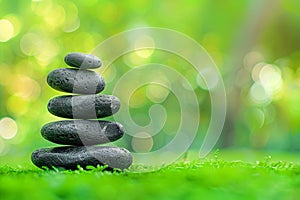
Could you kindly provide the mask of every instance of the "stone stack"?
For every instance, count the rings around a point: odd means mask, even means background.
[[[120,102],[118,98],[112,95],[98,94],[105,88],[105,83],[102,77],[97,73],[88,69],[99,68],[102,64],[99,58],[92,55],[79,53],[70,53],[65,58],[66,64],[75,68],[63,68],[57,69],[49,73],[47,80],[48,85],[59,91],[78,94],[76,95],[67,95],[55,97],[50,100],[48,104],[48,111],[56,116],[71,119],[73,119],[53,122],[47,124],[42,127],[41,132],[42,136],[47,140],[55,143],[70,146],[65,146],[50,148],[41,148],[32,153],[32,162],[37,166],[41,168],[46,167],[50,169],[54,168],[72,169],[70,170],[78,169],[78,165],[84,168],[87,166],[108,165],[108,169],[118,168],[122,170],[128,168],[132,162],[132,157],[129,151],[123,148],[108,146],[95,146],[97,145],[115,141],[121,138],[124,133],[124,127],[119,123],[96,119],[110,116],[117,112],[120,107]]]

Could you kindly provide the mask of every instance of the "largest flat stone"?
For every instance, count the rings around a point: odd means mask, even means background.
[[[128,168],[132,163],[132,156],[129,151],[123,148],[116,147],[102,146],[87,146],[89,147],[81,146],[76,146],[74,147],[63,147],[47,148],[43,148],[39,149],[32,153],[31,157],[32,161],[37,167],[41,168],[45,166],[50,169],[53,169],[53,167],[67,169],[76,170],[78,165],[84,168],[87,166],[108,165],[109,169],[117,168],[122,170]]]
[[[87,145],[102,144],[118,140],[123,136],[124,132],[124,128],[120,123],[114,122],[105,121],[97,120],[65,120],[63,121],[52,122],[43,126],[41,130],[42,136],[46,139],[50,141],[58,144],[73,145]]]
[[[93,119],[105,117],[110,116],[117,112],[120,107],[120,102],[117,97],[110,95],[99,94],[95,95],[68,95],[55,97],[50,100],[48,104],[48,108],[49,112],[56,116],[65,118],[76,119]]]
[[[102,77],[97,73],[93,71],[87,70],[81,70],[69,68],[60,68],[62,69],[57,69],[50,72],[47,77],[47,81],[48,85],[57,90],[71,93],[86,94],[95,94],[100,92],[104,89],[105,85],[105,83]]]

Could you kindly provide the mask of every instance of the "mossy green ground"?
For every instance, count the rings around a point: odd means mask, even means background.
[[[222,152],[201,160],[195,160],[191,161],[187,158],[160,170],[146,173],[138,173],[130,171],[120,172],[103,172],[101,167],[92,169],[88,171],[80,169],[76,171],[45,171],[32,167],[18,167],[0,166],[0,199],[87,199],[199,199],[300,199],[300,165],[294,162],[276,160],[270,156],[266,156],[259,161],[250,163],[238,160],[226,161],[229,155],[235,156],[233,153],[222,156]],[[293,156],[288,154],[276,156],[282,157],[292,158]]]

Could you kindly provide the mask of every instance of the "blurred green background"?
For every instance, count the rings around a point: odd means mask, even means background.
[[[92,0],[31,0],[0,0],[0,148],[1,164],[16,162],[30,163],[30,153],[37,148],[55,145],[43,139],[40,134],[40,129],[44,123],[60,119],[48,113],[46,107],[48,100],[54,96],[64,94],[51,89],[46,83],[46,76],[53,69],[66,66],[63,62],[64,56],[70,52],[92,52],[95,47],[110,36],[129,29],[146,26],[168,28],[181,32],[191,37],[206,49],[218,66],[226,87],[228,110],[224,129],[216,147],[221,148],[285,151],[296,151],[300,150],[300,19],[300,0],[205,0],[167,1],[133,0],[120,1]],[[128,54],[118,59],[103,75],[107,83],[104,93],[111,94],[115,83],[121,75],[136,65],[151,62],[162,63],[173,67],[189,80],[198,97],[201,114],[201,120],[197,138],[191,148],[199,149],[210,119],[210,102],[209,91],[204,87],[195,70],[179,58],[160,51],[143,54]],[[135,145],[127,135],[119,144],[133,151],[151,151],[163,146],[174,137],[180,121],[179,105],[174,95],[163,88],[154,86],[145,86],[135,92],[130,102],[132,118],[141,126],[149,123],[148,109],[154,103],[159,103],[165,106],[169,117],[163,130],[150,141],[144,141],[143,145],[136,141]]]

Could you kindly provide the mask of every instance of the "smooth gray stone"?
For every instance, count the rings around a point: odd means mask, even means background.
[[[51,99],[48,104],[48,111],[54,115],[60,117],[74,119],[94,119],[106,117],[112,115],[118,111],[120,107],[120,102],[117,97],[110,95],[98,94],[96,95],[68,95],[55,97]]]
[[[50,141],[58,144],[73,145],[89,145],[102,144],[118,140],[122,137],[124,133],[124,129],[122,125],[117,122],[113,122],[97,120],[66,120],[62,121],[52,122],[42,126],[41,133],[44,138]]]
[[[83,69],[90,69],[99,68],[102,64],[101,60],[97,57],[93,55],[75,52],[74,53],[70,53],[66,55],[64,59],[65,63],[69,65],[70,66]]]
[[[83,70],[67,68],[60,68],[62,69],[57,69],[50,72],[47,77],[47,81],[48,85],[57,90],[71,93],[86,94],[95,94],[100,92],[104,89],[105,85],[105,83],[102,77],[97,73],[93,71],[87,70]]]
[[[132,157],[131,153],[127,150],[123,148],[106,146],[67,146],[63,147],[47,148],[42,148],[37,150],[32,153],[31,158],[32,162],[39,168],[46,167],[50,169],[57,168],[76,170],[78,165],[84,168],[87,166],[108,165],[108,169],[118,168],[122,170],[128,168],[132,163]]]

